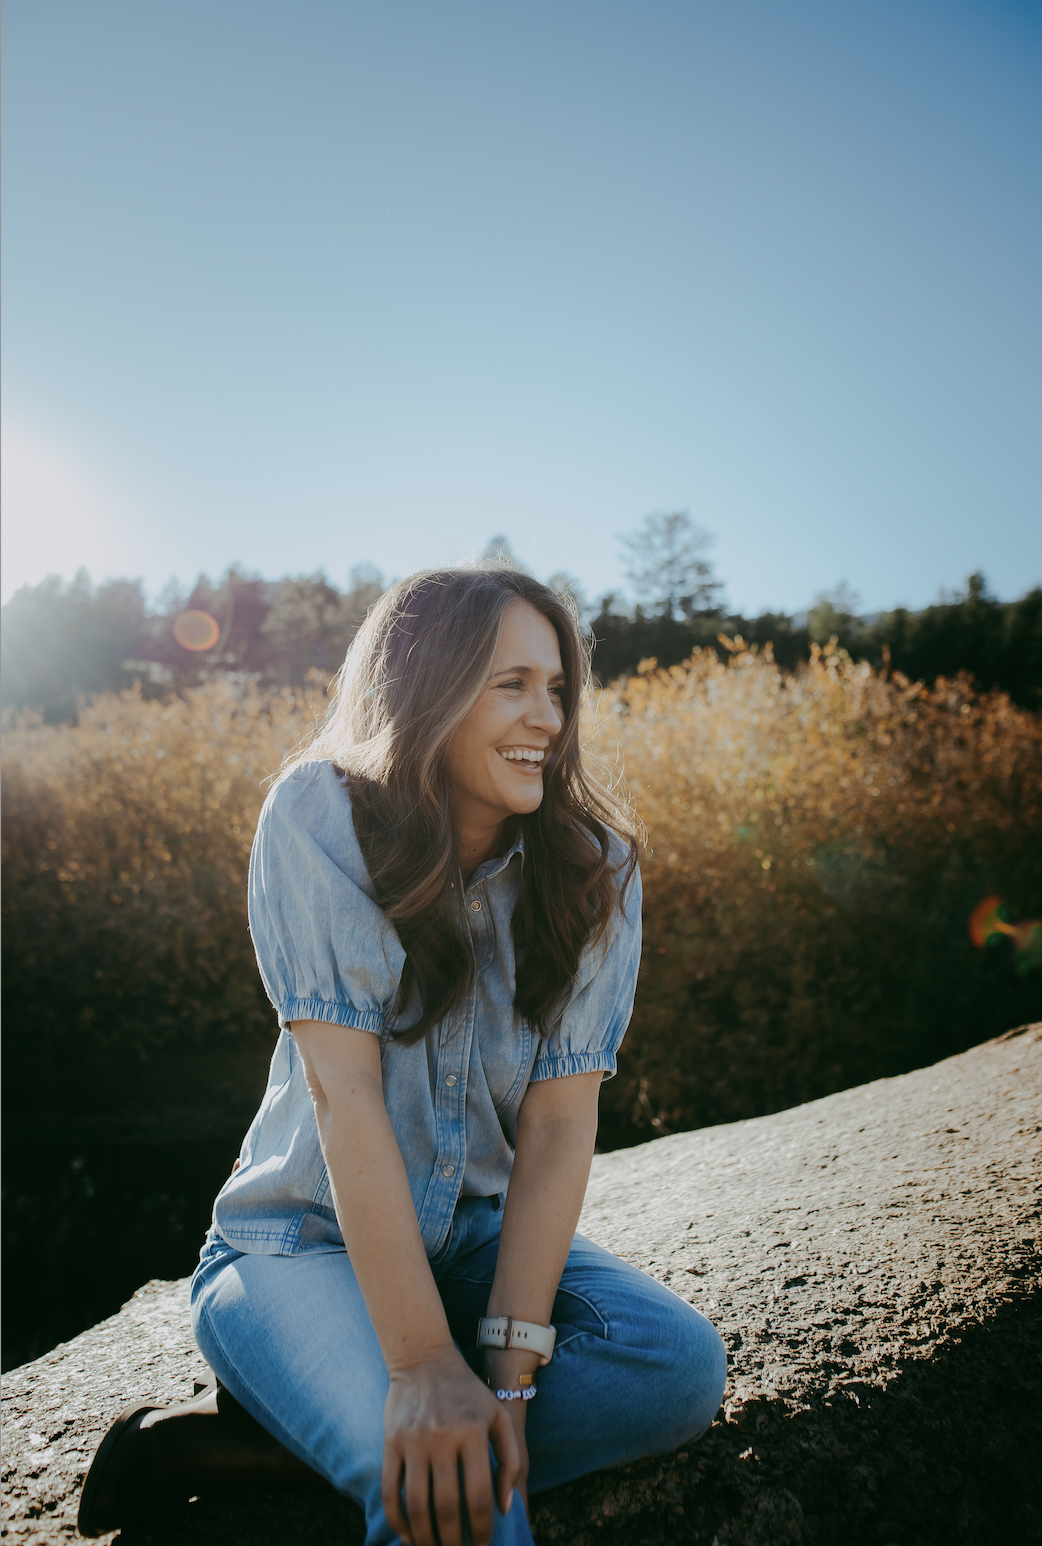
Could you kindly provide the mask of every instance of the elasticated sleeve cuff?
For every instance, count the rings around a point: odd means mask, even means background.
[[[382,1030],[384,1017],[380,1012],[371,1010],[359,1010],[348,1004],[312,999],[287,999],[278,1008],[279,1028],[290,1029],[293,1022],[308,1020],[335,1024],[378,1033]]]
[[[554,1079],[577,1074],[602,1072],[607,1079],[616,1073],[617,1061],[613,1051],[607,1049],[597,1052],[572,1053],[563,1055],[549,1055],[537,1058],[529,1082]]]

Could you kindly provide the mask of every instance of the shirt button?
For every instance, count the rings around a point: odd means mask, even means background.
[[[453,1075],[446,1076],[445,1083],[446,1087],[455,1087],[458,1082],[457,1076]]]
[[[472,911],[477,912],[481,911],[481,902],[478,900],[474,900],[470,905]]]
[[[451,1164],[446,1164],[442,1166],[442,1175],[448,1178],[453,1176],[455,1172],[455,1167]]]

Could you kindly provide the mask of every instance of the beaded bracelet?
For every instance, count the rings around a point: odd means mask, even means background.
[[[496,1390],[496,1395],[499,1400],[511,1401],[519,1399],[526,1401],[533,1399],[537,1393],[537,1389],[530,1374],[520,1375],[519,1384],[521,1388],[517,1389],[500,1388]]]

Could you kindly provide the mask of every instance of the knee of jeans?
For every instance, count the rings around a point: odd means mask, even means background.
[[[668,1349],[661,1373],[663,1386],[660,1407],[668,1433],[663,1448],[697,1440],[709,1427],[721,1405],[727,1377],[727,1352],[720,1335],[708,1320],[698,1315],[684,1319],[687,1323]]]

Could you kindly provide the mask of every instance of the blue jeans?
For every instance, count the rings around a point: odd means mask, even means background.
[[[266,1429],[366,1511],[367,1546],[389,1546],[400,1539],[387,1523],[381,1497],[383,1411],[389,1382],[379,1345],[346,1251],[284,1255],[242,1254],[211,1232],[192,1284],[193,1329],[202,1354],[231,1393]],[[553,1361],[538,1374],[539,1395],[527,1412],[530,1492],[535,1493],[605,1466],[622,1464],[696,1440],[708,1427],[720,1405],[726,1378],[726,1350],[710,1322],[661,1284],[577,1234],[560,1281],[552,1318],[559,1331]],[[463,1197],[457,1205],[449,1241],[431,1264],[453,1338],[464,1352],[474,1347],[478,1319],[485,1314],[495,1269],[502,1216],[495,1199]],[[519,1496],[507,1517],[496,1513],[494,1546],[531,1546],[532,1538]]]

